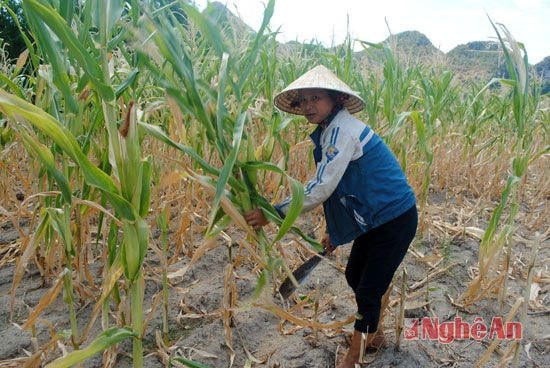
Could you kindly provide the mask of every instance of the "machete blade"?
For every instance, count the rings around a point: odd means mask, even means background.
[[[312,271],[319,263],[323,258],[319,255],[315,255],[309,259],[296,269],[292,274],[298,283],[298,285],[302,284]],[[290,277],[287,277],[280,286],[279,292],[285,300],[296,290],[296,286]]]

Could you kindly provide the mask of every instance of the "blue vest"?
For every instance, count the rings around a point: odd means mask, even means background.
[[[334,191],[323,204],[327,227],[332,244],[336,246],[348,243],[368,231],[392,220],[404,213],[416,204],[415,196],[396,158],[380,137],[375,134],[365,146],[361,157],[350,162],[342,178]],[[322,152],[320,142],[321,133],[323,128],[319,126],[310,136],[315,145],[313,154],[317,165],[322,160]]]

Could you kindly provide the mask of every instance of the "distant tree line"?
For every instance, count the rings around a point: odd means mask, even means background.
[[[20,31],[17,25],[17,21],[24,31],[28,31],[28,26],[25,18],[21,0],[0,0],[0,45],[6,54],[8,59],[15,59],[25,50],[26,46]],[[183,24],[187,23],[186,15],[180,4],[172,0],[155,0],[150,4],[156,8],[169,7],[178,21]],[[126,1],[126,5],[130,6],[130,1]],[[187,0],[181,2],[190,3]]]
[[[27,30],[28,26],[24,15],[20,0],[0,0],[1,7],[0,10],[0,44],[7,54],[9,59],[17,58],[21,52],[25,50],[26,46],[20,31],[17,25],[18,21],[23,30]]]

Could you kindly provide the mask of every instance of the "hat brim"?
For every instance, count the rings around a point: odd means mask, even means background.
[[[304,115],[304,113],[299,107],[298,101],[300,96],[300,91],[314,88],[316,87],[307,87],[305,88],[300,88],[286,89],[277,95],[274,99],[275,106],[281,110],[293,114],[300,115]],[[364,101],[358,94],[348,91],[326,88],[319,88],[321,89],[339,92],[348,96],[348,97],[343,104],[350,114],[354,114],[364,109],[365,105]]]

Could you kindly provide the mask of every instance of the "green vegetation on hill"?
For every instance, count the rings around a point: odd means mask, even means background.
[[[447,53],[449,65],[454,72],[463,80],[472,80],[482,82],[488,82],[492,77],[497,77],[503,66],[502,56],[497,42],[489,41],[474,41],[463,45],[459,45]]]
[[[546,56],[541,62],[537,63],[534,67],[537,78],[541,78],[542,90],[542,94],[550,93],[550,56]]]
[[[417,31],[406,31],[391,36],[382,42],[390,45],[395,52],[395,56],[403,63],[407,64],[416,64],[420,63],[426,65],[440,64],[444,58],[444,53],[435,47],[425,35]],[[385,56],[383,50],[373,47],[368,47],[367,49],[356,53],[356,57],[363,63],[372,66],[380,65],[384,60]]]

